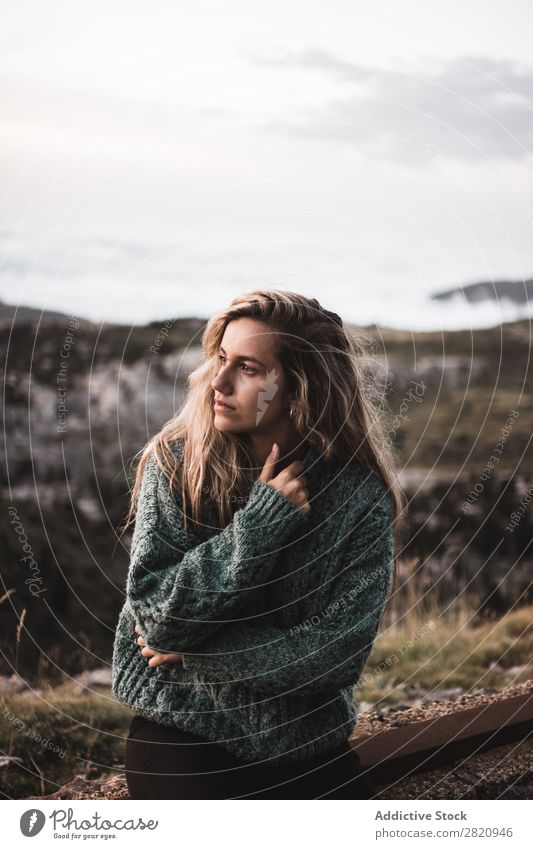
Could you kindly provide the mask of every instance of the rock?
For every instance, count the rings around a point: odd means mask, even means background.
[[[525,664],[523,665],[516,665],[511,667],[504,670],[505,675],[512,677],[516,677],[522,674],[531,672],[532,668],[530,664]]]
[[[417,683],[412,686],[406,688],[405,692],[406,700],[409,700],[421,698],[426,692],[421,686]]]
[[[18,675],[15,673],[9,676],[5,675],[0,675],[0,693],[17,693],[25,690],[28,686],[26,682]]]
[[[458,698],[463,695],[465,691],[464,688],[456,687],[457,688],[443,689],[434,691],[421,698],[421,701],[426,702],[440,701],[454,699]]]
[[[64,800],[87,799],[130,799],[125,774],[120,773],[106,779],[92,780],[88,780],[81,776],[77,776],[70,782],[59,789],[55,793],[41,797],[35,796],[25,797],[28,799],[59,799]]]
[[[79,692],[85,692],[85,691],[100,687],[106,688],[111,687],[112,679],[112,671],[110,666],[86,671],[75,676],[74,680],[77,683]]]

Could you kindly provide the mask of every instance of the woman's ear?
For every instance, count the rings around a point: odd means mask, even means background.
[[[293,407],[296,403],[296,399],[293,392],[285,388],[282,397],[283,403],[286,407],[288,411],[292,405]]]

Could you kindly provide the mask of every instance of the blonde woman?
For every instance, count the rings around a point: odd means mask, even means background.
[[[189,376],[186,402],[178,416],[168,422],[142,451],[125,528],[135,519],[125,601],[116,630],[113,660],[113,693],[134,711],[126,747],[126,772],[131,798],[369,798],[374,790],[348,740],[356,720],[354,689],[370,652],[393,581],[403,503],[393,470],[394,460],[378,414],[375,384],[361,366],[362,345],[345,327],[340,317],[304,295],[274,290],[257,290],[235,298],[226,310],[209,320],[202,339],[204,362]]]

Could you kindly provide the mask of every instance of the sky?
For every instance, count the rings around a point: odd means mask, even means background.
[[[481,281],[533,278],[533,64],[533,10],[525,0],[502,2],[394,2],[346,0],[251,3],[233,1],[153,2],[3,0],[0,33],[0,299],[103,321],[130,323],[192,315],[207,318],[240,293],[258,288],[290,289],[308,294],[353,323],[428,329],[486,326],[526,314],[504,301],[469,307],[460,296],[448,305],[429,301],[430,293]]]

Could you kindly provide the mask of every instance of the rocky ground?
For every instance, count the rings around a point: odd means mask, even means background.
[[[392,784],[379,787],[376,798],[387,799],[529,799],[533,799],[533,739],[516,742],[465,758],[458,759],[447,766],[414,774]]]
[[[414,773],[392,784],[377,787],[376,798],[387,799],[533,799],[533,738],[525,739],[454,761],[445,767]],[[371,709],[363,705],[353,739],[408,724],[488,703],[495,700],[533,692],[533,679],[519,685],[508,687],[501,691],[484,690],[471,693],[459,692],[460,688],[437,691],[431,695],[417,697],[411,693],[411,699],[396,706],[381,710]],[[112,776],[90,782],[79,776],[53,794],[41,797],[31,795],[30,799],[129,799],[125,776],[122,772]]]
[[[408,775],[392,784],[379,786],[376,798],[389,799],[533,799],[533,737],[526,740],[518,741],[452,761],[449,765]],[[460,688],[437,691],[431,695],[413,696],[410,700],[384,710],[364,709],[358,719],[356,731],[351,739],[356,739],[396,727],[453,713],[457,711],[472,708],[501,699],[533,692],[533,678],[523,683],[498,691],[487,689],[466,693]]]
[[[497,690],[489,688],[477,689],[469,693],[460,687],[447,690],[437,690],[430,694],[417,695],[413,689],[410,693],[409,698],[394,706],[375,709],[365,703],[360,703],[357,725],[351,739],[355,739],[418,721],[425,720],[490,703],[497,699],[507,698],[533,691],[533,678],[524,682]]]

